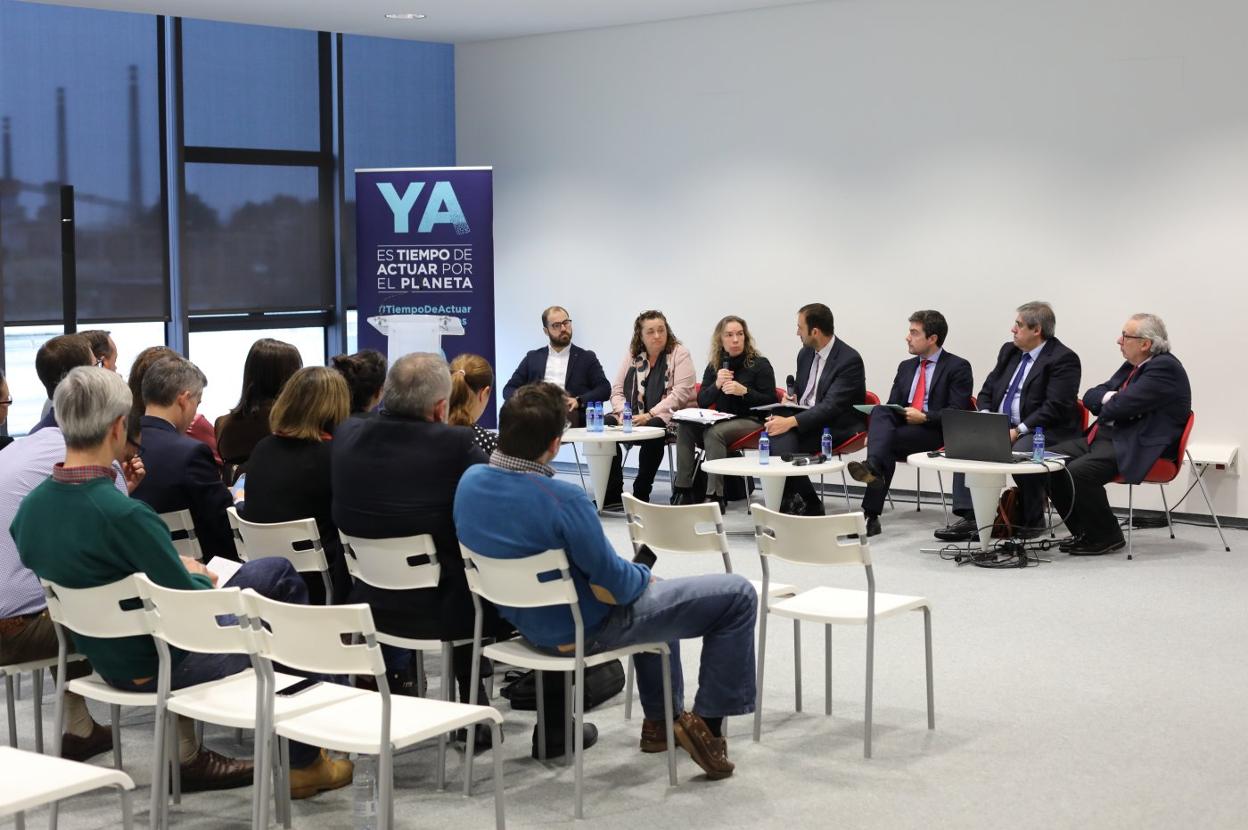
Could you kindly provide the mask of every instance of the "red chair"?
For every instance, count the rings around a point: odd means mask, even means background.
[[[1170,511],[1165,495],[1164,485],[1174,480],[1180,472],[1184,456],[1195,467],[1195,463],[1187,449],[1187,445],[1194,423],[1194,412],[1190,412],[1174,458],[1158,458],[1141,483],[1151,483],[1159,485],[1168,528],[1171,540],[1175,538]],[[1218,519],[1210,500],[1203,482],[1202,471],[1196,470],[1196,480],[1226,551],[1230,551]],[[1133,485],[1128,483],[1127,559],[1133,559]],[[1113,483],[1123,483],[1122,476],[1117,476]]]
[[[741,452],[748,449],[758,449],[759,436],[764,432],[763,426],[759,428],[743,436],[732,443],[728,448],[729,453],[737,452]],[[782,403],[786,393],[784,389],[775,387],[775,391],[777,403]],[[747,483],[747,495],[750,487]]]
[[[867,444],[867,430],[859,432],[832,449],[832,454],[838,458],[857,452],[865,448]],[[844,468],[841,472],[844,496],[847,510],[852,510],[848,489],[846,474]],[[880,398],[868,389],[865,393],[865,403],[869,405],[880,405]]]

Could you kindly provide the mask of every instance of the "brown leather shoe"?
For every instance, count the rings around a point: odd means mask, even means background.
[[[353,779],[353,763],[346,759],[331,759],[326,750],[321,749],[319,758],[307,767],[290,770],[291,799],[301,799],[310,797],[320,792],[339,788],[349,785]]]
[[[252,785],[253,778],[253,763],[249,760],[228,758],[203,746],[192,760],[181,765],[181,789],[185,792],[191,792],[228,789]]]
[[[695,713],[686,711],[674,722],[674,735],[677,741],[706,773],[708,780],[718,780],[731,776],[735,768],[734,764],[728,760],[726,738],[713,736],[704,720]]]
[[[111,728],[94,722],[92,731],[89,736],[82,737],[66,733],[61,736],[61,757],[65,759],[82,762],[102,753],[109,751],[113,748]]]
[[[661,720],[644,719],[642,727],[640,742],[640,750],[644,753],[659,753],[667,750],[667,743],[665,726]]]

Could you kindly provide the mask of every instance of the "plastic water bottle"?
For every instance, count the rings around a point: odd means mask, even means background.
[[[832,454],[833,443],[829,427],[824,427],[821,438],[821,453],[826,458],[830,458]]]
[[[585,414],[585,427],[587,432],[592,433],[597,431],[597,403],[592,401],[587,403]]]
[[[770,460],[770,442],[768,434],[764,431],[759,436],[758,448],[759,456],[758,460],[760,465],[768,465]]]
[[[353,798],[353,830],[377,830],[377,802],[375,760],[372,756],[359,756],[355,762],[352,790]]]
[[[1032,461],[1036,463],[1042,463],[1045,459],[1045,437],[1043,427],[1037,426],[1034,430],[1034,436]]]
[[[623,408],[621,421],[622,423],[622,431],[625,433],[631,433],[633,430],[633,417],[631,407],[626,401]]]

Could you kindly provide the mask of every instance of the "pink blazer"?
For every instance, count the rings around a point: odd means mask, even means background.
[[[668,356],[664,382],[665,396],[650,412],[666,424],[670,423],[672,412],[690,406],[694,399],[696,380],[692,358],[687,348],[678,344]],[[645,360],[644,356],[626,355],[618,369],[612,385],[611,400],[612,411],[618,416],[622,413],[624,402],[624,383],[630,369],[641,364]]]

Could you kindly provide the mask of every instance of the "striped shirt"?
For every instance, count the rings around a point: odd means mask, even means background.
[[[10,528],[22,500],[36,487],[53,474],[53,466],[65,460],[65,443],[60,429],[55,426],[48,426],[17,441],[0,451],[0,619],[38,612],[46,606],[42,589],[36,576],[22,564]],[[117,477],[117,487],[124,495],[127,491],[124,477]]]

